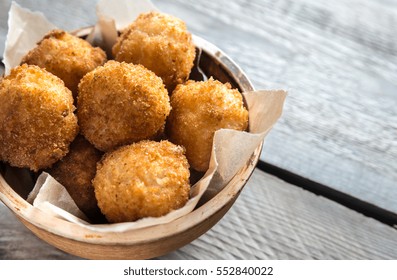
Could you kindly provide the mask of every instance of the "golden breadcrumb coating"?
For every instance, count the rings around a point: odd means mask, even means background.
[[[61,79],[41,68],[24,64],[11,70],[10,75],[4,78],[0,84],[0,159],[9,162],[12,166],[29,168],[34,171],[48,167],[66,155],[69,149],[69,145],[78,133],[77,119],[73,112],[75,109],[71,91],[65,87]]]
[[[175,17],[157,12],[143,13],[128,27],[122,33],[117,42],[113,47],[113,55],[117,61],[131,62],[135,64],[141,64],[154,72],[162,78],[167,89],[171,93],[177,84],[185,82],[188,78],[194,62],[195,54],[195,47],[192,41],[192,36],[187,30],[185,23],[181,20]]]
[[[62,79],[67,87],[72,91],[74,97],[76,97],[78,84],[80,80],[85,74],[106,62],[106,55],[104,51],[97,47],[93,47],[86,41],[70,34],[62,30],[52,30],[37,44],[38,45],[23,57],[21,64],[26,63],[36,65],[45,69]]]
[[[175,145],[168,141],[155,142],[145,140],[131,145],[122,147],[105,155],[97,167],[97,173],[93,181],[98,204],[102,212],[110,222],[123,222],[134,221],[144,217],[158,217],[166,214],[173,210],[184,206],[189,198],[190,187],[189,180],[189,165],[184,153],[184,148],[180,146]]]
[[[97,220],[102,215],[97,205],[97,201],[95,197],[94,189],[91,182],[96,173],[96,166],[102,156],[102,152],[99,151],[82,136],[79,134],[71,144],[69,153],[62,159],[55,164],[48,172],[59,182],[66,188],[68,192],[82,212],[83,212],[92,220]]]
[[[248,111],[244,108],[242,96],[237,89],[231,89],[230,84],[224,84],[211,78],[210,80],[203,82],[199,82],[189,81],[183,85],[179,85],[172,94],[171,99],[172,110],[169,117],[166,130],[171,141],[176,144],[183,145],[186,149],[186,155],[191,166],[198,171],[203,171],[208,170],[213,139],[215,131],[223,128],[239,130],[246,130],[248,123]]]
[[[122,145],[130,144],[138,141],[154,137],[165,123],[166,118],[169,114],[170,110],[169,97],[161,79],[152,72],[140,65],[135,65],[128,63],[121,63],[114,61],[109,61],[103,66],[99,67],[85,75],[79,84],[78,103],[78,108],[77,112],[82,134],[98,149],[104,151],[108,151]]]

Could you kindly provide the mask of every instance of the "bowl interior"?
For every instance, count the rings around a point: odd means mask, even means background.
[[[25,200],[35,181],[35,175],[26,170],[21,170],[17,168],[11,168],[4,163],[0,163],[0,198],[32,232],[49,243],[67,252],[86,258],[150,258],[161,255],[178,248],[190,242],[211,228],[228,210],[232,205],[253,171],[258,160],[262,147],[262,143],[254,152],[248,162],[220,192],[214,196],[207,197],[189,214],[170,223],[119,233],[98,233],[71,223],[62,219],[51,216],[34,207]],[[193,36],[198,58],[190,78],[196,80],[203,80],[211,76],[223,82],[227,82],[241,91],[250,91],[254,89],[247,77],[231,59],[215,46],[197,36]],[[23,189],[16,186],[15,180],[19,181],[19,172],[29,173],[25,180]],[[84,38],[91,28],[84,28],[75,33]]]

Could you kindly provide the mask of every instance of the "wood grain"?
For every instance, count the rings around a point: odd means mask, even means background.
[[[209,0],[193,1],[153,1],[163,10],[181,17],[186,21],[190,30],[212,42],[229,54],[246,72],[257,88],[283,88],[289,91],[283,116],[267,139],[261,158],[270,163],[321,183],[393,212],[397,213],[397,126],[397,36],[397,3],[389,1],[336,0],[264,1],[259,0],[213,1]]]
[[[286,183],[257,169],[254,173],[235,204],[222,220],[208,232],[188,245],[174,252],[164,256],[159,259],[397,259],[397,233],[395,229],[373,220],[333,202]],[[0,204],[0,259],[69,259],[74,257],[70,255],[63,253],[39,240],[22,225],[5,206]]]
[[[38,11],[43,13],[49,21],[53,23],[59,28],[67,30],[72,30],[88,26],[93,25],[96,20],[95,9],[96,0],[91,0],[81,1],[77,0],[59,1],[40,0],[36,1],[22,0],[14,0],[20,5],[33,11]],[[0,0],[0,56],[2,56],[4,51],[4,45],[8,28],[7,23],[8,17],[8,13],[12,0]]]
[[[160,9],[184,19],[192,32],[215,44],[228,53],[247,73],[257,88],[283,88],[289,91],[283,117],[268,137],[262,156],[263,160],[391,211],[397,213],[397,98],[397,40],[397,4],[391,1],[355,0],[320,1],[308,0],[253,1],[237,0],[210,1],[153,0]],[[93,24],[95,20],[94,9],[96,1],[82,1],[72,0],[67,2],[42,0],[38,1],[18,0],[23,6],[44,12],[47,17],[60,27],[69,30]],[[5,38],[7,12],[11,0],[0,1],[0,52]]]
[[[318,0],[289,0],[267,1],[256,0],[212,1],[152,0],[160,9],[184,19],[192,32],[215,44],[228,53],[246,72],[257,88],[283,88],[289,91],[284,115],[266,140],[262,158],[271,163],[397,213],[397,86],[397,28],[397,2],[385,0],[338,0],[334,1]],[[164,258],[211,259],[221,258],[306,259],[392,259],[397,257],[397,242],[395,230],[323,198],[315,196],[260,172],[256,171],[234,207],[221,222],[205,235],[188,245]],[[62,253],[38,240],[20,224],[4,206],[0,204],[0,258],[13,259],[36,258],[53,259],[74,257]],[[40,11],[61,28],[71,30],[95,23],[94,8],[96,1],[80,1],[16,0],[23,6]],[[2,0],[0,4],[0,53],[2,53],[7,28],[6,23],[10,0]]]
[[[210,259],[216,259],[222,251],[223,258],[232,259],[389,259],[394,259],[397,255],[397,233],[395,229],[384,225],[326,199],[297,188],[262,172],[257,169],[240,196],[236,204],[220,223],[205,235],[191,244],[188,252],[178,251],[173,254],[166,256],[166,258],[194,258],[194,252],[201,251],[206,248],[204,256]],[[228,235],[221,234],[228,231]],[[224,250],[225,246],[229,250]]]
[[[74,259],[75,257],[64,253],[47,244],[36,237],[26,228],[19,222],[9,209],[7,209],[0,201],[0,259],[70,259]]]

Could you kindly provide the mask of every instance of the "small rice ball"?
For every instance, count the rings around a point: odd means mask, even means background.
[[[77,113],[82,134],[99,150],[106,151],[125,145],[151,138],[156,136],[165,124],[166,119],[170,111],[169,97],[161,79],[143,66],[113,61],[109,61],[103,66],[99,67],[85,75],[79,84],[78,103],[78,109]]]
[[[185,156],[183,147],[175,145],[168,141],[155,142],[146,140],[126,146],[124,146],[112,152],[106,154],[97,167],[97,172],[95,177],[93,183],[98,204],[102,212],[106,217],[108,221],[112,223],[134,221],[146,217],[158,217],[166,214],[173,210],[184,206],[189,198],[190,187],[189,180],[189,165]]]
[[[35,171],[48,167],[66,155],[69,150],[69,146],[76,136],[78,132],[77,118],[74,114],[73,98],[71,92],[58,77],[41,68],[24,64],[11,70],[11,74],[0,81],[0,159],[16,167],[25,167]]]
[[[101,213],[97,205],[97,201],[95,197],[94,189],[91,180],[95,177],[97,164],[101,159],[103,153],[99,151],[82,136],[78,135],[75,140],[71,143],[69,153],[62,159],[55,164],[48,172],[50,174],[59,182],[64,186],[80,210],[94,222],[101,219]]]
[[[171,99],[172,110],[166,125],[166,130],[171,141],[186,148],[186,155],[191,166],[198,171],[207,171],[209,164],[213,140],[215,131],[223,128],[232,129],[243,131],[247,129],[248,123],[248,111],[244,106],[242,96],[238,90],[231,88],[230,84],[224,84],[211,78],[207,81],[201,82],[190,81],[177,87],[172,94]]]
[[[77,88],[81,78],[87,73],[98,66],[103,65],[106,61],[106,55],[104,51],[98,47],[93,47],[86,41],[70,34],[62,30],[52,30],[39,42],[38,42],[36,47],[23,57],[21,64],[25,63],[39,66],[39,67],[43,68],[62,79],[67,87],[72,91],[74,98],[77,94]]]
[[[113,54],[116,60],[134,63],[143,65],[154,72],[162,78],[167,89],[171,93],[177,84],[185,82],[188,78],[194,62],[195,54],[195,47],[192,41],[192,36],[187,30],[185,23],[181,20],[175,17],[165,14],[157,12],[150,12],[142,14],[128,27],[123,31],[117,42],[113,47]]]

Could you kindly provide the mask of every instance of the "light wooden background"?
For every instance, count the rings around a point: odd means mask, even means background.
[[[221,48],[243,68],[258,89],[281,88],[289,91],[283,116],[266,141],[262,156],[265,161],[397,214],[397,5],[397,1],[385,0],[294,0],[267,1],[259,0],[209,1],[155,0],[155,4],[162,10],[185,20],[190,31],[206,39]],[[326,199],[314,195],[257,170],[236,204],[222,221],[203,237],[164,258],[214,258],[349,259],[353,258],[388,259],[397,257],[397,239],[396,230]],[[0,206],[0,258],[72,258],[40,242],[20,225],[4,206]],[[23,6],[44,12],[49,19],[61,28],[71,30],[95,23],[94,5],[96,1],[80,1],[16,0]],[[0,54],[4,43],[9,0],[0,0]]]
[[[162,257],[159,259],[397,259],[397,233],[395,229],[353,211],[336,203],[303,190],[264,173],[260,170],[256,170],[233,207],[220,222],[204,235],[190,244],[176,251]],[[74,259],[75,257],[61,252],[40,240],[30,233],[13,215],[4,205],[0,203],[0,259]]]
[[[181,1],[156,1],[162,10],[182,16],[193,32],[215,43],[241,65],[257,88],[283,88],[289,91],[283,117],[267,140],[262,157],[266,161],[397,213],[397,18],[397,1],[355,0],[330,0],[228,1]]]
[[[397,17],[397,1],[357,0],[282,0],[274,1],[252,0],[189,1],[175,0],[155,0],[155,4],[162,10],[184,19],[192,32],[216,44],[234,59],[247,73],[257,88],[281,88],[289,90],[284,115],[267,140],[262,157],[266,161],[352,195],[393,212],[397,213],[397,137]],[[96,1],[38,1],[18,0],[23,6],[44,12],[47,17],[59,27],[69,30],[94,24],[95,20],[94,8]],[[2,49],[7,27],[6,20],[10,0],[0,0],[0,54]]]

